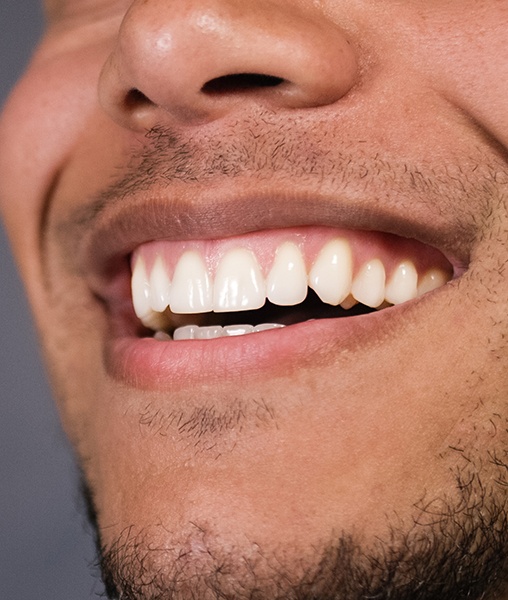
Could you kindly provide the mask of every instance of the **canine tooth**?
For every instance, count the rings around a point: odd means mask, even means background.
[[[385,299],[392,304],[399,304],[415,298],[417,293],[417,281],[418,277],[416,269],[414,265],[411,261],[403,261],[396,268],[385,288]]]
[[[255,256],[251,251],[244,248],[237,248],[227,252],[223,257],[220,262],[215,276],[213,310],[217,312],[235,311],[257,309],[263,306],[266,299],[264,279]]]
[[[264,323],[256,326],[254,328],[253,332],[260,332],[285,327],[285,325],[277,323]]]
[[[321,250],[309,274],[309,286],[315,291],[322,301],[335,306],[341,303],[350,293],[352,281],[352,257],[350,245],[346,240],[340,239],[336,239],[328,242]]]
[[[230,325],[228,326],[224,326],[224,334],[227,336],[238,336],[248,334],[253,332],[254,328],[252,325]]]
[[[211,312],[213,305],[213,294],[211,282],[203,259],[199,253],[195,251],[186,251],[181,256],[176,266],[173,278],[170,295],[170,307],[172,312],[184,314],[191,313]]]
[[[423,275],[423,277],[419,278],[417,289],[417,295],[420,296],[424,294],[440,287],[446,284],[449,278],[446,273],[438,269],[431,269]]]
[[[200,328],[196,325],[186,325],[188,326],[183,326],[176,329],[173,333],[173,340],[177,341],[180,340],[186,340],[195,339],[196,330]]]
[[[267,297],[273,304],[286,306],[298,304],[306,298],[307,292],[307,274],[302,254],[298,247],[292,242],[286,242],[277,249],[274,262],[267,279]]]
[[[169,306],[170,300],[170,294],[171,284],[167,275],[162,258],[158,256],[155,261],[150,276],[150,303],[153,310],[158,312],[162,312]]]
[[[138,318],[142,319],[151,313],[150,298],[150,283],[147,274],[144,260],[141,255],[138,255],[135,260],[132,271],[131,286],[132,298],[134,310]]]
[[[224,336],[224,331],[222,326],[217,325],[215,326],[211,326],[197,327],[195,334],[195,339],[212,339]]]
[[[375,308],[383,302],[385,295],[385,270],[382,262],[378,259],[374,259],[364,264],[354,279],[352,285],[351,292],[355,299],[359,302],[367,306]]]

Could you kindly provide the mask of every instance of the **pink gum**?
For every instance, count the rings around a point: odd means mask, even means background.
[[[363,264],[373,259],[380,259],[384,266],[388,276],[404,260],[412,261],[418,273],[423,274],[431,269],[439,269],[451,276],[453,272],[451,264],[437,249],[425,245],[418,241],[376,231],[345,230],[323,227],[301,227],[258,232],[219,240],[157,241],[147,243],[137,248],[133,254],[133,259],[142,255],[149,274],[157,256],[161,256],[171,278],[179,258],[185,251],[194,250],[203,256],[208,269],[214,274],[221,258],[229,250],[240,248],[250,249],[255,255],[266,278],[271,267],[277,248],[285,242],[292,242],[300,248],[309,272],[320,251],[328,241],[340,238],[349,241],[353,258],[353,272],[356,273]]]

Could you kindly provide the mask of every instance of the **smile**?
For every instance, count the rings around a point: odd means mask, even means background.
[[[270,330],[316,318],[334,318],[360,314],[407,302],[444,285],[453,275],[452,266],[440,252],[419,242],[380,232],[341,230],[323,227],[301,227],[254,233],[222,240],[190,241],[180,242],[160,241],[143,244],[133,252],[131,289],[134,311],[144,326],[153,332],[155,339],[162,341],[230,337]]]
[[[162,390],[187,388],[205,379],[209,382],[275,376],[362,352],[389,339],[398,340],[405,328],[432,323],[432,316],[446,304],[469,262],[470,237],[456,236],[455,225],[435,218],[433,212],[419,213],[417,207],[403,215],[399,204],[370,202],[367,211],[363,199],[338,202],[335,196],[289,196],[275,193],[241,197],[214,189],[212,198],[203,193],[199,202],[174,194],[145,193],[107,202],[75,215],[61,224],[62,240],[94,296],[104,310],[103,351],[105,369],[114,380],[141,389]],[[81,239],[80,246],[73,253],[72,244]],[[87,226],[87,234],[81,238],[83,223]]]

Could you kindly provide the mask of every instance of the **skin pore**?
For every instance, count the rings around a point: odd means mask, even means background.
[[[507,555],[508,283],[507,50],[508,3],[503,0],[319,0],[214,0],[49,0],[47,31],[26,73],[6,105],[0,121],[0,205],[34,311],[62,420],[81,466],[90,517],[95,524],[105,583],[111,598],[150,600],[165,598],[337,599],[506,599]],[[418,299],[358,316],[318,319],[310,309],[292,326],[241,338],[189,342],[158,341],[133,313],[130,289],[131,254],[146,244],[241,239],[256,231],[265,244],[290,228],[302,228],[311,240],[318,228],[389,234],[438,249],[450,266],[451,281]]]

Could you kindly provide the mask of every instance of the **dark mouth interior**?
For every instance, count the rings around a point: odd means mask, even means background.
[[[289,325],[313,319],[337,318],[369,313],[375,310],[359,303],[349,310],[323,303],[313,291],[309,290],[307,297],[302,303],[294,306],[278,306],[268,302],[261,308],[256,310],[226,313],[206,313],[207,325],[223,325],[246,324],[257,325],[261,323],[277,323]]]
[[[218,313],[213,312],[200,314],[176,315],[168,311],[164,314],[167,318],[167,326],[162,328],[170,334],[178,327],[189,325],[207,326],[218,325],[222,326],[242,324],[255,325],[267,323],[279,323],[287,326],[313,319],[323,319],[349,317],[371,313],[377,310],[359,303],[347,310],[339,306],[333,306],[323,303],[315,293],[310,288],[307,297],[302,303],[294,306],[283,306],[275,305],[268,301],[262,308],[254,310]]]

